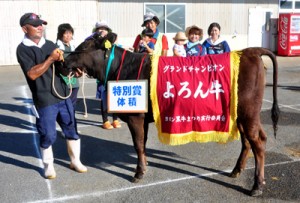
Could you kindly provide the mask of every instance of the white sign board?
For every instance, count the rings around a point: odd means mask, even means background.
[[[108,112],[111,113],[146,113],[148,110],[148,80],[120,80],[118,81],[108,81],[107,92],[107,98]]]

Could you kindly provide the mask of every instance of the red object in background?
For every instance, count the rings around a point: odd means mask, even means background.
[[[278,55],[285,56],[291,56],[300,55],[300,13],[283,13],[279,15],[278,24]]]

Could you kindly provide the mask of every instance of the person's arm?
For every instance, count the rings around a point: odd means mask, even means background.
[[[179,54],[177,47],[176,49],[176,45],[174,45],[173,50],[174,57],[175,56],[181,56],[180,53]]]
[[[153,53],[153,49],[151,49],[146,43],[145,47],[148,53],[152,54]]]
[[[145,42],[144,45],[148,53],[152,54],[154,50],[154,46],[155,46],[153,42],[150,41],[148,44]]]
[[[162,49],[161,56],[167,56],[168,50],[168,41],[166,36],[164,34],[162,37]]]
[[[31,80],[35,80],[47,71],[51,64],[55,62],[56,61],[62,61],[63,59],[63,53],[60,49],[56,48],[51,54],[43,63],[39,64],[38,64],[34,66],[28,71],[27,70],[27,75]]]
[[[162,50],[161,55],[162,56],[167,56],[167,54],[168,50]]]
[[[135,52],[139,52],[139,43],[141,39],[140,35],[137,35],[137,36],[135,40],[133,45],[134,51]]]

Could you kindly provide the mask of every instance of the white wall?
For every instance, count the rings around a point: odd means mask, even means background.
[[[74,39],[79,43],[91,34],[93,27],[98,20],[105,19],[118,35],[118,42],[125,46],[132,46],[136,35],[142,31],[141,25],[143,21],[144,3],[150,1],[124,0],[115,1],[104,0],[106,1],[88,0],[24,0],[20,1],[4,0],[0,0],[0,21],[1,25],[0,30],[0,37],[1,41],[0,48],[0,65],[14,65],[18,64],[16,57],[16,50],[17,46],[21,41],[24,35],[19,24],[19,20],[22,15],[27,12],[33,12],[42,15],[42,19],[46,20],[48,24],[46,27],[46,38],[53,41],[56,41],[57,28],[60,23],[69,23],[74,27],[75,31]],[[219,22],[222,28],[221,34],[229,43],[232,50],[238,50],[247,47],[248,35],[248,10],[259,5],[264,8],[271,8],[274,12],[274,16],[277,16],[278,0],[236,0],[212,1],[202,0],[196,1],[192,0],[182,1],[172,0],[164,2],[181,2],[186,3],[186,25],[189,26],[195,24],[203,28],[205,34],[204,39],[208,37],[206,33],[207,28],[211,22]],[[176,33],[171,33],[167,35],[169,42],[169,55],[172,55],[173,38]]]

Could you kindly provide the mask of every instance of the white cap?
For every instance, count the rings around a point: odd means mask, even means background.
[[[108,31],[111,31],[111,28],[110,28],[105,20],[100,20],[102,21],[96,22],[95,27],[95,29],[97,29],[101,27],[108,29]]]
[[[152,20],[154,20],[157,24],[157,26],[160,22],[157,16],[156,16],[152,13],[151,12],[147,12],[144,16],[144,21],[142,25],[142,27],[144,27],[146,22]]]
[[[155,15],[153,13],[149,12],[147,12],[144,16],[144,21],[152,20],[153,19]]]

